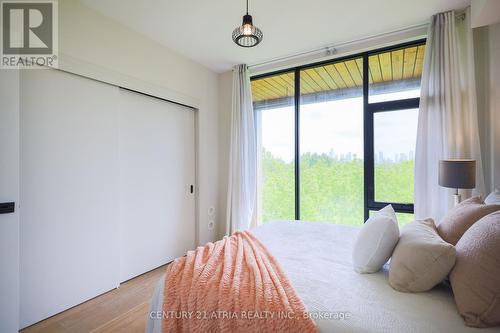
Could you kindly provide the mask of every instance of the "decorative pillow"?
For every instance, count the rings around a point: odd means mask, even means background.
[[[500,325],[500,210],[484,217],[473,225],[463,236],[456,245],[457,255],[456,264],[450,275],[450,280],[458,310],[467,326],[478,327],[487,327]]]
[[[500,204],[500,191],[497,189],[496,189],[488,195],[485,200],[484,199],[485,204],[491,205],[492,204]]]
[[[455,245],[462,236],[472,225],[483,217],[495,211],[500,210],[500,205],[487,205],[482,201],[480,197],[472,197],[462,202],[450,210],[438,226],[439,235],[446,241],[454,245]]]
[[[399,229],[396,215],[394,210],[390,204],[376,213],[376,215],[368,219],[360,231],[354,246],[352,259],[353,261],[354,270],[359,273],[373,273],[379,271],[382,267],[389,259],[396,244],[399,238]]]
[[[389,275],[389,283],[396,290],[404,292],[420,292],[430,290],[446,278],[455,263],[456,255],[455,247],[441,239],[437,232],[435,222],[431,219],[413,221],[403,228],[401,234],[399,241],[393,253],[390,264]]]

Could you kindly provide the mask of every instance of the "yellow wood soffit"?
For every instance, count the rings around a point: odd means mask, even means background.
[[[369,84],[420,78],[422,73],[425,45],[419,45],[372,55],[369,58]],[[308,94],[343,89],[362,87],[362,58],[358,58],[302,70],[301,75],[301,94]],[[294,96],[294,76],[293,72],[252,80],[252,93],[254,102]]]

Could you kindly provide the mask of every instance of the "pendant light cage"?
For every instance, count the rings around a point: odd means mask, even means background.
[[[233,41],[238,45],[242,47],[252,47],[257,45],[261,42],[263,38],[263,34],[260,29],[253,25],[252,16],[248,14],[248,0],[247,1],[247,13],[243,17],[243,21],[242,25],[233,30],[232,37]]]

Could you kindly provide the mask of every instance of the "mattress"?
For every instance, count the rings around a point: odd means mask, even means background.
[[[387,267],[375,274],[359,274],[353,271],[351,261],[352,246],[360,228],[312,222],[276,221],[253,229],[252,233],[266,246],[279,262],[321,332],[473,332],[500,332],[500,328],[478,329],[466,327],[457,311],[450,287],[444,284],[439,285],[429,292],[419,293],[403,293],[393,290],[388,283]],[[162,277],[155,291],[151,306],[151,311],[161,311],[164,279]],[[148,319],[147,333],[161,333],[161,320]]]

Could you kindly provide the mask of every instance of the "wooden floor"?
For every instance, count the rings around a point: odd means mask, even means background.
[[[38,323],[21,330],[21,333],[33,333],[37,332],[58,333],[83,333],[89,332],[96,333],[113,332],[144,333],[145,331],[150,302],[155,287],[160,277],[165,271],[166,266],[163,266],[121,284],[120,288],[113,290],[63,312]]]

